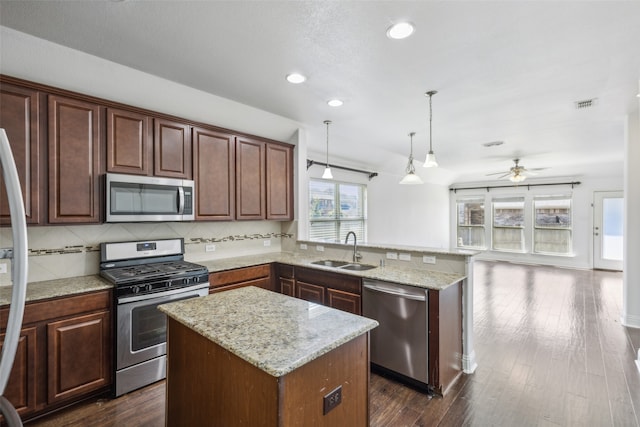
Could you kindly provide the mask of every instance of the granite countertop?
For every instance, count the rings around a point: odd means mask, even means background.
[[[324,258],[307,256],[292,253],[280,252],[230,258],[208,261],[197,262],[207,267],[210,273],[274,262],[328,271],[360,277],[367,279],[379,280],[429,289],[442,290],[466,278],[466,276],[461,274],[424,270],[414,268],[390,266],[378,267],[368,270],[353,271],[318,265],[312,263]]]
[[[113,285],[97,275],[84,276],[29,283],[27,284],[26,302],[41,300],[103,290],[112,289]],[[12,286],[0,286],[0,306],[8,305],[11,301],[12,291]]]
[[[275,377],[280,377],[376,327],[379,323],[374,320],[342,311],[251,286],[158,306],[159,310],[251,364]]]

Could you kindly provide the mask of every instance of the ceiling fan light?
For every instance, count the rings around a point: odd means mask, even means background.
[[[438,165],[435,154],[434,155],[433,151],[429,151],[427,154],[423,167],[438,167]]]
[[[519,174],[514,174],[509,177],[509,179],[511,182],[518,183],[524,181],[526,178],[526,176],[518,173]]]
[[[330,167],[327,165],[325,168],[324,173],[323,171],[322,179],[333,179],[333,176]]]

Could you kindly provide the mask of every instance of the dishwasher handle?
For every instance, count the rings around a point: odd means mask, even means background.
[[[363,288],[368,289],[372,291],[396,296],[407,299],[418,301],[426,301],[426,295],[419,295],[409,294],[405,292],[398,291],[384,287],[380,287],[375,285],[365,284],[364,283]]]

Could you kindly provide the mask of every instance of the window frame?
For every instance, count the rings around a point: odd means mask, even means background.
[[[486,249],[486,207],[484,198],[474,197],[469,198],[463,198],[457,199],[455,203],[456,243],[456,247],[467,249],[479,249],[483,250]],[[473,203],[479,203],[483,211],[482,224],[460,224],[460,217],[459,208],[461,204],[471,204]],[[460,233],[461,228],[470,230],[477,229],[482,229],[482,245],[465,245],[464,240]]]
[[[557,256],[570,256],[573,252],[573,199],[572,195],[560,194],[558,195],[536,195],[532,198],[531,207],[533,218],[531,230],[531,243],[532,241],[531,253],[535,254]],[[569,223],[569,227],[559,227],[539,226],[537,220],[536,201],[551,201],[554,200],[565,200],[569,202]],[[569,237],[567,243],[567,252],[559,252],[539,250],[536,249],[536,230],[564,230],[568,231]]]
[[[525,218],[526,210],[526,198],[522,196],[514,196],[506,197],[497,196],[491,199],[491,250],[501,252],[526,253],[526,239],[525,234],[526,222]],[[496,225],[496,204],[500,203],[521,203],[522,217],[521,225]],[[520,230],[520,249],[500,248],[496,248],[495,230]]]

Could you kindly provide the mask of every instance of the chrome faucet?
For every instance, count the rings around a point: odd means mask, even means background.
[[[349,239],[349,235],[353,235],[354,242],[353,251],[353,262],[355,263],[363,257],[357,252],[357,238],[355,232],[351,231],[347,233],[345,240],[345,244],[347,244]]]

